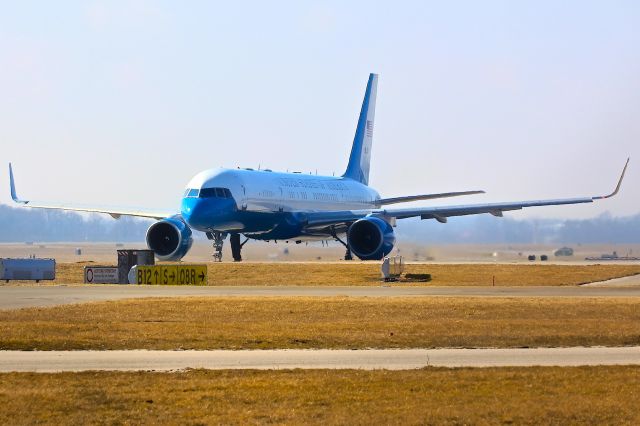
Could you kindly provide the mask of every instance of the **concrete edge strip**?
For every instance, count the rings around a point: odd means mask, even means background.
[[[376,369],[403,370],[430,367],[505,367],[560,366],[629,365],[640,365],[640,346],[628,347],[583,347],[549,348],[475,349],[394,349],[348,350],[307,349],[261,350],[160,351],[152,350],[75,351],[0,351],[0,372],[68,372],[91,371],[174,371],[196,368],[221,370],[226,369],[359,369],[372,370]]]

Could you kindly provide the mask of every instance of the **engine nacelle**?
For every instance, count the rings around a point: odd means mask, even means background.
[[[362,260],[379,260],[391,252],[395,243],[395,237],[393,229],[390,224],[382,219],[375,217],[366,217],[353,223],[348,230],[348,244],[353,254]]]
[[[159,260],[168,261],[178,261],[187,254],[193,242],[192,233],[191,229],[184,221],[179,214],[170,218],[161,220],[151,225],[148,230],[146,236],[146,240],[148,248],[154,251],[155,255]]]

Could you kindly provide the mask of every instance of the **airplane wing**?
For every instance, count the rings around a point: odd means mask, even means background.
[[[376,216],[388,221],[413,217],[419,217],[423,219],[434,219],[442,223],[446,223],[448,217],[471,215],[488,213],[498,217],[503,217],[503,212],[517,210],[530,207],[590,203],[594,201],[614,197],[619,191],[629,162],[628,158],[621,175],[613,192],[607,195],[599,196],[573,198],[527,201],[466,205],[461,205],[434,207],[422,207],[399,209],[371,209],[324,212],[315,212],[307,213],[306,220],[308,229],[316,229],[350,223],[367,216]]]
[[[467,195],[482,194],[486,192],[481,190],[477,190],[475,191],[451,192],[446,193],[428,194],[387,198],[378,200],[377,202],[379,205],[383,205],[416,201],[423,200],[427,200],[461,196]]]
[[[131,216],[158,219],[164,219],[175,215],[176,211],[163,211],[134,208],[120,208],[61,203],[44,203],[19,199],[16,193],[15,184],[11,163],[9,163],[10,186],[11,196],[14,202],[33,208],[52,209],[73,211],[103,213],[108,214],[117,220],[122,216]]]

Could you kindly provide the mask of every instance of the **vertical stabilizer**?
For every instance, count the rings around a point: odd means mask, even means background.
[[[374,128],[375,108],[378,76],[379,75],[371,73],[369,77],[359,118],[347,169],[343,176],[360,182],[368,186],[373,132]]]

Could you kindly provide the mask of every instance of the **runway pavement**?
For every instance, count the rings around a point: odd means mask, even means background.
[[[402,296],[453,296],[476,297],[640,297],[640,286],[626,287],[586,287],[582,286],[550,287],[436,287],[422,286],[418,287],[402,286],[338,286],[334,287],[320,286],[263,286],[211,286],[207,287],[175,286],[102,285],[38,286],[22,286],[0,285],[0,309],[14,309],[28,307],[40,307],[66,304],[134,298],[189,296],[307,296],[314,297],[347,296],[385,297]]]
[[[222,369],[378,369],[401,370],[428,367],[494,367],[517,366],[575,366],[598,365],[640,365],[640,347],[618,347],[614,348],[596,347],[573,347],[569,348],[488,349],[436,349],[344,350],[247,350],[233,351],[225,350],[203,351],[155,351],[141,350],[117,351],[0,351],[0,372],[52,372],[102,370],[135,371],[145,370],[162,371],[182,370],[189,368]]]
[[[611,286],[620,287],[640,287],[640,275],[634,275],[630,276],[602,281],[585,284],[581,286],[588,287],[613,287]]]

